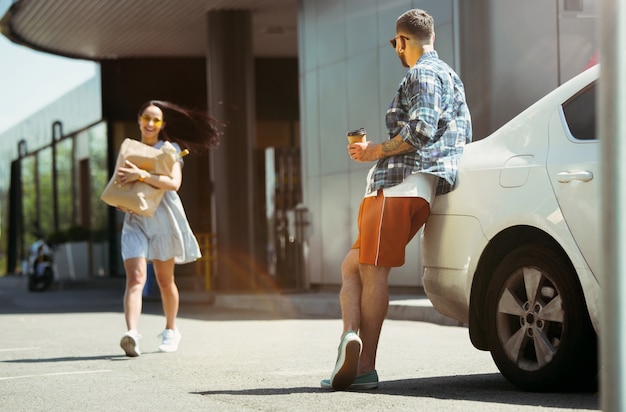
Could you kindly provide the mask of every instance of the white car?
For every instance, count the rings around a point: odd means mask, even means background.
[[[490,351],[499,370],[510,381],[527,391],[571,390],[594,385],[598,379],[597,336],[600,322],[601,288],[599,279],[601,254],[600,179],[600,144],[596,132],[596,86],[600,66],[594,66],[557,88],[486,138],[467,145],[460,162],[457,185],[452,192],[436,197],[422,239],[425,292],[440,313],[468,324],[471,342],[477,349]]]

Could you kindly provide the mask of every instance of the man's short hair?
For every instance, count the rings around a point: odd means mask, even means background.
[[[413,9],[406,12],[399,17],[398,18],[396,24],[396,33],[404,32],[418,39],[422,42],[429,42],[434,32],[434,21],[432,16],[425,11],[420,9]]]

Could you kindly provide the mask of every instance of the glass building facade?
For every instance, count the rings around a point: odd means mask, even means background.
[[[101,119],[99,78],[94,78],[1,134],[0,138],[3,142],[0,157],[7,160],[0,165],[0,198],[2,203],[0,252],[2,257],[0,273],[18,273],[23,271],[29,245],[40,237],[56,243],[82,243],[82,248],[77,257],[83,258],[85,267],[59,271],[61,277],[87,278],[108,273],[108,263],[106,238],[107,222],[107,207],[99,199],[99,193],[108,179],[107,158],[107,123]],[[64,258],[74,253],[67,250]],[[60,261],[59,265],[74,263]]]
[[[224,226],[218,244],[245,231],[247,235],[232,243],[233,256],[216,279],[228,288],[240,286],[227,284],[238,276],[254,286],[267,279],[280,285],[291,284],[294,277],[306,278],[296,286],[339,285],[341,261],[356,236],[356,215],[363,193],[368,165],[352,163],[345,153],[345,131],[365,126],[372,141],[385,139],[384,113],[405,71],[388,42],[395,32],[395,21],[402,12],[415,7],[427,9],[435,18],[436,48],[441,58],[454,67],[465,83],[476,139],[483,138],[545,94],[584,69],[597,50],[595,13],[597,1],[493,0],[299,0],[297,22],[298,54],[282,60],[255,56],[256,78],[250,91],[238,104],[255,114],[240,133],[241,116],[234,116],[229,128],[237,143],[231,153],[221,148],[213,157],[186,160],[184,186],[180,193],[194,231],[211,235],[219,222],[238,223]],[[60,101],[0,137],[4,144],[0,151],[0,159],[20,159],[24,197],[24,228],[40,221],[47,231],[86,225],[92,237],[101,228],[99,202],[87,199],[89,191],[80,182],[89,175],[93,191],[105,176],[95,175],[105,151],[109,164],[120,141],[136,132],[135,109],[148,97],[144,84],[159,84],[159,93],[171,100],[200,107],[221,108],[214,95],[222,89],[228,76],[211,78],[217,67],[228,75],[233,66],[220,67],[218,55],[210,54],[193,58],[120,58],[101,61],[101,78],[74,97]],[[392,286],[421,287],[420,245],[417,237],[407,248],[407,263],[389,279]],[[11,162],[0,163],[0,194],[3,203],[1,255],[5,261],[10,229],[8,212]],[[307,258],[292,265],[286,252],[296,241],[305,244]],[[107,135],[105,146],[82,143],[80,133]],[[306,207],[306,238],[298,236],[295,214]],[[111,240],[121,225],[121,217],[111,212],[106,220]],[[73,137],[51,130],[57,120]],[[282,210],[277,207],[287,192],[294,195]],[[230,33],[215,30],[212,39],[230,38]],[[114,263],[119,254],[116,245],[108,245]],[[225,160],[224,164],[238,167],[218,169],[214,160]],[[242,77],[243,73],[228,85],[237,91]],[[252,263],[240,269],[242,251]],[[109,271],[120,274],[119,259]],[[52,154],[53,133],[60,136]],[[56,179],[45,174],[52,169],[58,174]],[[248,157],[240,156],[242,144]],[[27,245],[26,233],[19,247]],[[216,12],[215,20],[225,17]],[[216,41],[216,47],[227,43]],[[240,29],[250,29],[242,23]]]

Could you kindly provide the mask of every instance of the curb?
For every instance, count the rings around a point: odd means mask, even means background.
[[[286,316],[313,318],[319,317],[328,318],[341,318],[341,311],[339,303],[338,294],[309,292],[307,293],[286,295],[272,294],[215,294],[213,305],[221,308],[255,310],[271,312]],[[444,316],[435,310],[427,297],[423,296],[391,296],[387,319],[429,322],[446,326],[466,326],[461,322]]]
[[[262,311],[285,317],[300,318],[341,318],[341,311],[338,292],[317,292],[313,291],[298,293],[283,294],[275,293],[225,293],[180,289],[180,304],[201,304],[210,305],[223,309]],[[442,315],[434,309],[429,299],[425,295],[417,294],[415,295],[391,295],[387,319],[428,322],[445,326],[467,326],[460,322]],[[123,292],[125,285],[125,278],[100,278],[88,280],[64,280],[56,282],[51,289],[60,291],[67,290],[116,290]],[[11,277],[1,277],[3,285],[12,288],[21,288],[26,289],[27,277],[23,276]],[[157,294],[154,299],[160,299]]]

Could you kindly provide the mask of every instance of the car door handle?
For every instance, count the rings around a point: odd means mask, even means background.
[[[558,173],[558,181],[562,183],[568,183],[574,180],[580,180],[578,181],[588,182],[593,179],[593,173],[590,171],[575,171],[571,172],[562,172]]]

